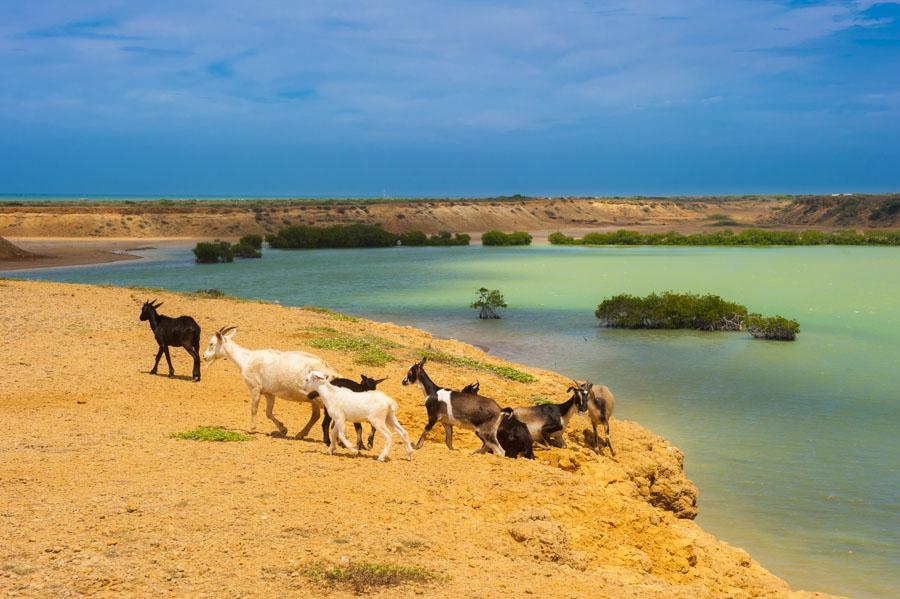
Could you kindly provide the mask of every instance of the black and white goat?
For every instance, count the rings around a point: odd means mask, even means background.
[[[614,396],[607,386],[594,384],[588,381],[578,385],[578,392],[582,399],[581,412],[587,411],[593,427],[594,449],[599,455],[600,451],[600,441],[596,425],[602,423],[604,427],[606,436],[606,444],[609,448],[612,456],[616,455],[611,441],[609,420],[613,414],[615,403]]]
[[[475,453],[482,453],[490,451],[502,457],[505,453],[497,438],[497,432],[500,422],[500,406],[493,400],[473,393],[450,390],[439,386],[431,380],[424,369],[426,358],[411,366],[402,382],[403,385],[418,384],[425,395],[425,405],[429,419],[415,446],[416,450],[421,448],[427,435],[438,421],[443,424],[445,431],[445,442],[448,448],[452,450],[452,431],[454,425],[474,430],[484,445]]]
[[[333,386],[349,389],[356,392],[374,391],[379,383],[383,382],[387,378],[375,379],[361,373],[361,380],[358,382],[345,378],[335,378],[330,381]],[[357,422],[353,424],[357,435],[357,450],[370,449],[373,447],[376,429],[372,426],[366,445],[363,444],[362,437],[362,424]],[[326,445],[330,445],[330,438],[329,433],[332,420],[326,409],[322,425],[323,441]],[[309,396],[312,400],[319,395],[316,391],[312,391]]]
[[[527,426],[534,442],[561,447],[566,447],[563,433],[569,421],[576,412],[588,409],[582,406],[584,400],[577,386],[571,386],[566,390],[573,393],[569,399],[561,403],[551,403],[515,408],[514,415]]]
[[[182,347],[193,357],[193,381],[200,381],[200,367],[199,344],[201,331],[197,322],[191,316],[181,316],[174,318],[159,314],[156,309],[163,304],[154,300],[144,302],[140,316],[140,321],[148,321],[158,346],[155,362],[150,374],[156,374],[161,356],[165,354],[169,370],[169,378],[175,375],[168,348],[169,346]]]

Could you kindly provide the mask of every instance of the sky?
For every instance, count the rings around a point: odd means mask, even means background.
[[[659,195],[732,193],[823,193],[900,191],[900,3],[875,1],[661,0],[568,1],[294,0],[130,0],[0,0],[0,194],[371,196],[582,195]]]

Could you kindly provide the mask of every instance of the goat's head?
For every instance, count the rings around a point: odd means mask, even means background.
[[[387,377],[379,379],[374,379],[364,374],[361,374],[361,385],[365,388],[369,390],[375,390],[378,384],[388,379]]]
[[[211,363],[217,359],[226,357],[224,349],[225,341],[232,338],[237,331],[237,327],[232,326],[228,327],[224,327],[211,336],[208,346],[203,355],[204,361]]]
[[[328,381],[328,376],[323,372],[316,370],[311,370],[305,377],[302,382],[305,389],[312,390],[316,389],[323,383]]]
[[[156,314],[156,309],[164,303],[162,302],[156,303],[156,299],[152,300],[148,300],[143,303],[140,318],[141,321],[145,321],[149,320],[152,314]]]
[[[461,392],[475,395],[479,394],[480,384],[477,380],[476,382],[467,385],[461,389]]]
[[[402,381],[403,386],[409,385],[417,383],[419,380],[420,373],[423,372],[424,366],[427,360],[427,357],[423,357],[420,361],[412,365],[409,369],[406,375]]]
[[[571,386],[566,390],[574,393],[577,399],[579,412],[586,412],[588,408],[588,402],[592,392],[593,383],[586,381],[582,383],[573,382],[573,386]]]

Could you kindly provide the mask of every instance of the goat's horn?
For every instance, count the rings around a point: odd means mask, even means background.
[[[156,303],[154,306],[154,308],[157,308],[161,306],[164,302],[161,301],[161,302]]]

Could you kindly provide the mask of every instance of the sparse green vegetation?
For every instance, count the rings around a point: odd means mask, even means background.
[[[420,567],[371,562],[351,562],[340,565],[332,565],[321,562],[313,562],[305,565],[301,572],[303,576],[316,583],[331,587],[339,586],[347,588],[359,595],[375,589],[394,587],[412,583],[424,584],[439,579],[438,575]]]
[[[530,383],[537,380],[534,376],[511,367],[497,365],[475,360],[470,358],[453,355],[445,352],[434,350],[426,350],[420,355],[434,361],[446,363],[457,366],[489,372],[493,373],[504,378],[523,383]]]
[[[553,403],[552,400],[545,396],[540,394],[537,394],[530,396],[529,400],[530,400],[532,404],[537,405],[543,405]]]
[[[224,298],[229,297],[223,291],[213,288],[208,289],[199,289],[189,294],[198,297],[216,299]]]
[[[557,231],[548,237],[551,244],[560,245],[665,245],[688,246],[783,246],[816,245],[900,245],[900,230],[877,230],[858,232],[853,230],[821,231],[812,230],[802,231],[782,231],[755,229],[746,229],[738,233],[727,230],[711,233],[683,234],[673,231],[662,233],[652,233],[642,234],[636,231],[622,230],[606,233],[589,233],[581,238],[572,238]]]
[[[482,234],[481,240],[483,246],[526,246],[532,244],[532,237],[528,232],[519,231],[507,233],[497,230],[491,230]]]
[[[239,243],[246,244],[258,250],[262,248],[263,238],[261,235],[253,234],[248,234],[240,238]]]
[[[281,229],[277,235],[268,235],[266,239],[272,248],[283,249],[359,248],[374,247],[388,247],[396,245],[398,236],[388,232],[376,225],[357,224],[324,227],[294,226]]]
[[[335,320],[351,322],[357,322],[358,320],[356,317],[335,311],[328,308],[313,306],[303,306],[302,309],[326,315]]]
[[[401,348],[399,344],[384,338],[374,336],[360,337],[342,334],[335,334],[330,336],[314,338],[308,342],[310,346],[320,349],[339,351],[350,351],[355,352],[354,362],[365,366],[383,366],[398,359],[387,350]]]
[[[222,442],[236,442],[252,440],[250,436],[227,430],[221,427],[199,427],[189,431],[175,433],[171,436],[178,439],[199,441]]]
[[[753,337],[762,339],[787,341],[794,340],[800,331],[800,327],[798,322],[793,320],[784,318],[780,316],[770,317],[763,317],[758,314],[750,314],[747,319],[747,329]]]
[[[261,258],[262,254],[260,250],[244,242],[240,242],[240,243],[233,245],[231,249],[235,257],[242,258]]]

